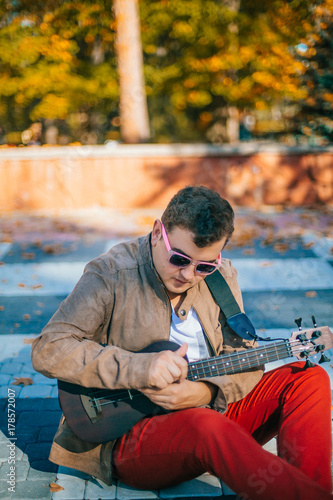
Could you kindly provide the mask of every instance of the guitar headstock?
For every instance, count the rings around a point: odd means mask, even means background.
[[[315,327],[294,332],[292,334],[289,340],[290,345],[293,355],[299,359],[303,360],[312,355],[321,354],[321,357],[318,363],[322,363],[331,360],[322,352],[333,347],[333,334],[328,326],[315,326]]]

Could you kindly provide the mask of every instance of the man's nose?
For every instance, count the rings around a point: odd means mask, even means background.
[[[181,272],[181,273],[185,280],[190,281],[188,280],[192,279],[195,273],[196,265],[194,264],[189,264],[187,267],[182,269]]]

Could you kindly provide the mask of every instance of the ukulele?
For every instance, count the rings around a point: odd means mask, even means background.
[[[113,390],[93,388],[87,388],[74,384],[58,380],[58,390],[60,406],[72,431],[83,440],[94,443],[102,443],[117,439],[128,431],[142,418],[168,412],[153,403],[138,390],[126,389]],[[333,334],[327,326],[322,326],[294,332],[289,339],[277,341],[255,348],[229,354],[216,356],[189,363],[187,380],[196,381],[206,377],[210,377],[233,374],[263,365],[265,363],[283,359],[294,356],[299,359],[307,359],[305,368],[314,366],[307,358],[312,355],[321,354],[319,364],[330,360],[322,352],[333,347]],[[160,352],[164,350],[177,350],[180,345],[169,341],[157,341],[139,352],[144,353]]]

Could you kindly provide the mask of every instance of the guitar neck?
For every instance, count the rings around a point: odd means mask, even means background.
[[[265,363],[287,358],[293,356],[292,350],[288,339],[248,350],[201,360],[195,362],[189,363],[187,379],[195,381],[201,378],[218,376],[241,372],[264,364]]]

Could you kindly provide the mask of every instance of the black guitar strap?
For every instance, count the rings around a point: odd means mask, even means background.
[[[256,332],[254,327],[250,320],[244,312],[243,314],[226,281],[219,271],[217,271],[205,277],[206,283],[213,297],[226,317],[228,325],[230,326],[235,333],[245,339],[252,340],[257,338]]]

